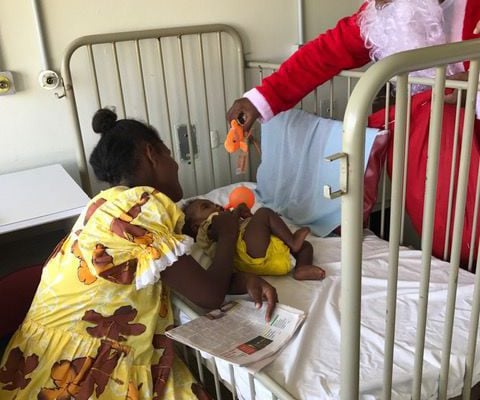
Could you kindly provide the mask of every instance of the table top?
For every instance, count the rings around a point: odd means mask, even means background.
[[[77,216],[88,202],[89,198],[76,182],[69,175],[61,165],[56,164],[23,171],[0,175],[0,234],[11,232],[18,230]]]

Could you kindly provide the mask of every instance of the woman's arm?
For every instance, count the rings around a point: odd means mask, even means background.
[[[174,264],[162,271],[161,276],[162,280],[170,287],[196,304],[202,307],[211,309],[219,307],[223,303],[225,296],[228,292],[230,288],[233,269],[233,260],[239,228],[238,216],[229,212],[223,212],[213,219],[211,228],[215,239],[217,240],[216,253],[210,267],[206,270],[201,267],[192,257],[186,255],[179,258]]]

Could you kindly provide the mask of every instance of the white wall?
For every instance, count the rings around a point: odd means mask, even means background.
[[[80,36],[99,33],[214,23],[223,23],[231,25],[239,31],[244,41],[247,60],[280,61],[287,57],[297,40],[297,2],[293,0],[244,0],[240,2],[232,0],[39,0],[44,20],[50,67],[59,72],[63,51],[69,42]],[[4,173],[58,162],[63,164],[74,178],[78,180],[73,136],[65,99],[57,99],[53,92],[42,89],[38,84],[38,74],[42,68],[31,0],[0,0],[0,71],[5,70],[13,71],[17,93],[10,96],[0,96],[0,173]],[[337,0],[333,8],[331,0],[305,0],[305,24],[306,39],[311,39],[318,33],[334,25],[337,19],[354,11],[362,0]]]

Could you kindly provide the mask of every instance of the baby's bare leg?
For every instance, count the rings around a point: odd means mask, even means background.
[[[270,216],[267,208],[259,208],[251,218],[245,230],[243,238],[246,244],[248,254],[254,258],[261,258],[265,256],[270,242],[271,231],[270,224]]]
[[[302,246],[300,250],[296,253],[293,254],[296,259],[296,263],[294,273],[294,278],[298,280],[321,280],[325,278],[325,270],[317,266],[313,265],[313,247],[310,242],[304,241]]]
[[[293,234],[278,214],[271,209],[267,208],[260,208],[252,217],[245,231],[244,238],[247,245],[247,250],[250,256],[255,257],[262,257],[266,254],[266,250],[270,241],[270,235],[275,235],[287,245],[294,254],[301,249],[306,237],[309,233],[310,229],[306,227],[298,229]]]

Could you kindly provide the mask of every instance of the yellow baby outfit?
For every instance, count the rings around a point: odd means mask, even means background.
[[[240,231],[236,245],[236,252],[234,258],[234,267],[239,271],[252,273],[258,275],[286,275],[291,269],[291,263],[290,250],[286,244],[276,236],[271,235],[270,242],[264,257],[258,258],[253,258],[248,254],[246,244],[243,238],[245,230],[251,218],[243,219],[240,225]],[[200,226],[197,234],[196,241],[199,247],[212,259],[215,253],[216,242],[212,241],[208,235],[208,230],[211,224],[212,220],[219,213],[212,213]]]
[[[192,240],[181,234],[184,218],[183,213],[168,197],[150,187],[116,187],[100,193],[89,203],[68,236],[57,246],[43,270],[41,282],[25,321],[12,338],[0,364],[0,399],[60,399],[102,399],[106,400],[145,399],[195,399],[202,390],[183,363],[175,355],[172,341],[163,334],[173,325],[173,320],[168,288],[160,281],[160,272],[176,261],[178,257],[189,251]]]

